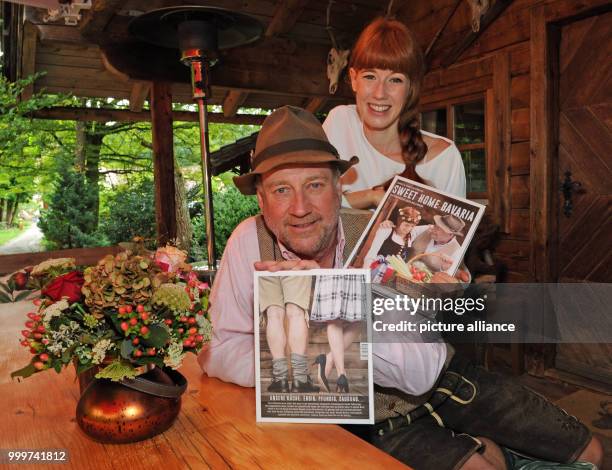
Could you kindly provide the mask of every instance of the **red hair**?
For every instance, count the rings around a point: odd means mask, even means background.
[[[409,93],[398,122],[398,127],[402,149],[402,154],[407,167],[407,176],[422,182],[416,173],[414,168],[417,162],[423,159],[427,151],[427,146],[421,136],[417,109],[420,97],[420,91],[425,69],[424,58],[421,49],[410,30],[400,21],[380,17],[374,20],[362,31],[352,50],[349,66],[357,70],[377,68],[402,73],[409,79]]]

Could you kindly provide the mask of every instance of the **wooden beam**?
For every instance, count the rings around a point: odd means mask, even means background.
[[[453,64],[484,32],[507,7],[511,4],[513,0],[496,0],[493,4],[481,18],[479,31],[475,32],[470,29],[461,41],[460,40],[457,44],[442,61],[441,63],[443,67],[447,67]]]
[[[276,5],[272,20],[270,22],[265,32],[265,36],[268,37],[285,34],[291,30],[301,15],[304,8],[308,2],[308,0],[279,0]]]
[[[92,2],[92,7],[84,12],[78,28],[83,36],[89,39],[94,39],[104,32],[104,31],[117,11],[125,2],[121,0],[96,0]]]
[[[151,82],[141,81],[136,81],[132,87],[130,98],[130,111],[136,112],[140,112],[143,108],[144,102],[149,94],[151,86]]]
[[[35,25],[29,22],[25,22],[24,27],[21,60],[21,69],[20,74],[21,78],[27,78],[36,72],[36,53],[38,30]],[[34,84],[32,83],[22,90],[21,99],[26,100],[32,97],[34,90]]]
[[[151,121],[151,115],[149,111],[134,112],[126,109],[110,109],[88,108],[64,107],[54,107],[39,110],[32,113],[31,116],[38,119],[49,119],[106,122],[112,121],[123,122],[132,122]],[[221,113],[208,113],[209,122],[213,123],[236,124],[261,125],[266,116],[258,115],[237,114],[233,117],[226,117]],[[185,111],[175,111],[172,113],[173,121],[184,122],[199,122],[199,118],[198,113]]]
[[[176,238],[177,234],[174,165],[173,142],[172,99],[170,84],[163,82],[153,82],[151,90],[151,109],[155,194],[155,200],[158,246],[163,246]]]
[[[305,106],[305,109],[313,114],[318,112],[325,104],[327,101],[327,99],[319,97],[315,97],[309,99]]]
[[[238,109],[246,99],[248,95],[248,93],[237,90],[230,90],[227,94],[223,102],[223,115],[226,117],[232,117],[236,115]]]
[[[494,193],[490,195],[490,200],[494,200],[494,217],[502,232],[510,233],[510,219],[511,203],[510,184],[511,170],[510,166],[511,156],[511,142],[512,138],[511,129],[511,82],[510,59],[509,52],[497,54],[493,61],[493,84],[494,106],[493,112],[488,116],[492,117],[495,133],[492,138],[495,149],[494,153],[495,157],[494,166],[488,167],[493,170],[494,184],[490,187],[495,188]]]

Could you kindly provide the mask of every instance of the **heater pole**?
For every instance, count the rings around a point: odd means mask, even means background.
[[[216,263],[214,241],[214,225],[213,214],[212,193],[211,178],[212,174],[209,155],[208,120],[206,102],[206,98],[196,98],[198,106],[199,114],[200,139],[202,167],[202,175],[205,215],[208,262],[208,269],[214,272],[216,269]]]

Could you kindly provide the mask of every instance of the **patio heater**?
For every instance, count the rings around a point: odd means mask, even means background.
[[[218,60],[218,51],[248,44],[260,38],[263,32],[263,28],[259,21],[247,15],[219,8],[203,6],[182,6],[164,8],[151,11],[135,18],[129,25],[129,35],[152,45],[180,50],[182,63],[190,68],[193,97],[198,105],[203,186],[208,260],[208,269],[214,274],[216,263],[214,243],[214,228],[211,181],[211,171],[208,130],[207,100],[210,96],[209,77],[209,70]]]

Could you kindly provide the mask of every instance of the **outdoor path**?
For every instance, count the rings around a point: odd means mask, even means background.
[[[28,229],[18,236],[0,247],[0,255],[43,251],[41,244],[43,234],[34,222]]]

